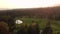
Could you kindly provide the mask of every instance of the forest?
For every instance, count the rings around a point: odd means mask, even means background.
[[[5,16],[6,15],[7,16],[8,15],[16,17],[16,16],[19,17],[25,17],[23,16],[28,17],[35,17],[33,16],[40,18],[46,18],[55,19],[59,20],[60,18],[59,19],[60,15],[60,6],[56,6],[58,7],[53,7],[41,8],[36,8],[24,9],[17,9],[5,10],[0,10],[0,14],[1,16]]]
[[[22,9],[18,9],[4,10],[0,10],[0,34],[2,29],[2,32],[5,32],[2,34],[60,34],[60,6],[56,6],[58,7],[54,7],[40,8],[34,8]],[[21,24],[15,24],[15,20],[16,20],[19,19],[23,21],[23,23]],[[4,27],[4,25],[5,25],[5,26]]]

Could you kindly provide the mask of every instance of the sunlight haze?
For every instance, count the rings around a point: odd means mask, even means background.
[[[46,7],[55,6],[55,4],[59,5],[60,4],[60,0],[0,0],[0,9],[8,9],[21,8],[33,8],[42,7]]]

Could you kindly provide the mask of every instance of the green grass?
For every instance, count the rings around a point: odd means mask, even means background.
[[[37,18],[18,18],[23,21],[23,23],[31,24],[32,23],[32,19],[33,20],[39,24],[40,28],[40,29],[44,29],[46,25],[46,23],[49,21],[47,19],[43,19]],[[54,32],[53,31],[54,34],[58,31],[60,31],[60,21],[52,20],[51,21],[51,26]],[[16,17],[16,19],[17,19],[17,18]]]

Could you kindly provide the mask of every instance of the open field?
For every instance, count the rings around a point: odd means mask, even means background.
[[[47,19],[43,19],[37,18],[17,18],[15,19],[19,19],[23,21],[23,23],[27,24],[25,23],[30,24],[32,23],[32,19],[33,20],[39,24],[39,28],[42,29],[44,29],[46,25],[46,23],[49,21]],[[53,33],[56,34],[56,32],[60,31],[60,21],[52,20],[50,20],[52,29],[53,29]]]

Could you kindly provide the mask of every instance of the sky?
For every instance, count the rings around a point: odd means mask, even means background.
[[[60,5],[60,0],[0,0],[0,9],[8,9],[21,8],[32,8],[45,7],[49,7],[57,5]]]

